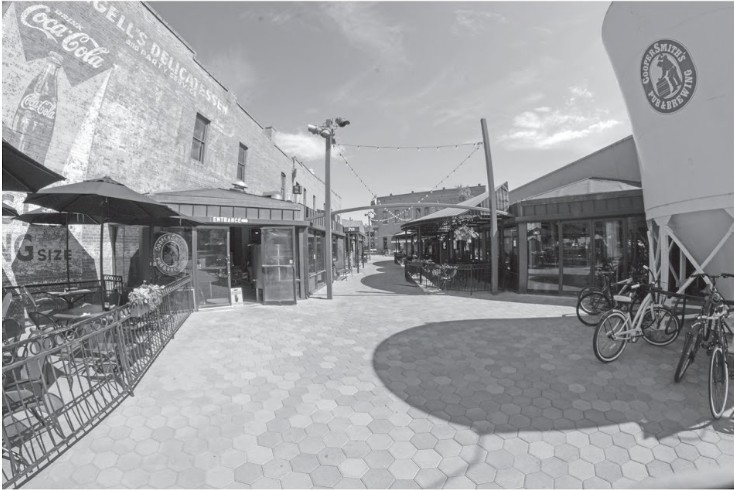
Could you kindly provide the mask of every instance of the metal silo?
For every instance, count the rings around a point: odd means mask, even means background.
[[[664,285],[675,284],[682,291],[693,279],[686,279],[684,254],[696,269],[711,273],[734,272],[734,3],[728,2],[613,2],[609,8],[603,24],[603,40],[625,100],[638,150],[646,214],[651,241],[651,265],[659,270]],[[727,299],[734,299],[734,280],[721,280],[717,285]],[[674,243],[681,247],[680,259],[672,263],[669,252]]]

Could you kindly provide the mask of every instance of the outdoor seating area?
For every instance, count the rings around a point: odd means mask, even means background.
[[[194,309],[191,278],[187,276],[161,288],[158,302],[119,304],[122,290],[109,288],[106,284],[121,285],[116,277],[106,276],[103,287],[99,281],[90,281],[8,288],[4,295],[3,338],[3,486],[19,486],[82,436],[129,394],[158,355]]]

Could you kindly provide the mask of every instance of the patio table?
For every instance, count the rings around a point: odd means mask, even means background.
[[[90,294],[92,294],[94,291],[90,289],[71,289],[73,290],[59,291],[51,291],[47,292],[47,294],[58,297],[64,299],[67,303],[70,309],[74,308],[74,304],[79,300]]]
[[[105,313],[100,305],[86,305],[59,312],[53,313],[51,315],[55,320],[64,322],[68,325],[74,322],[101,315]]]

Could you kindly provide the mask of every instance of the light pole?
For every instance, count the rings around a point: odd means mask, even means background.
[[[341,118],[337,118],[333,121],[328,118],[322,126],[308,125],[308,132],[322,136],[325,140],[325,212],[324,216],[325,222],[325,240],[328,253],[324,253],[324,258],[326,275],[327,299],[332,299],[333,263],[333,255],[331,217],[331,190],[330,163],[331,147],[335,143],[334,132],[336,127],[344,127],[351,123]]]
[[[364,215],[368,218],[368,231],[367,235],[368,253],[368,259],[371,259],[371,249],[375,247],[373,241],[374,239],[374,230],[372,229],[371,220],[373,216],[372,212],[369,212]]]

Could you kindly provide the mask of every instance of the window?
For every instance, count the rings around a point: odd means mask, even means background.
[[[415,217],[416,219],[421,217],[421,210],[420,208],[416,208],[415,211]]]
[[[315,212],[316,208],[316,197],[314,194],[313,199],[313,203],[312,208]]]
[[[246,173],[246,166],[248,147],[240,143],[239,146],[238,160],[237,175],[237,179],[245,181]]]
[[[281,193],[282,199],[286,199],[286,177],[285,173],[281,172]]]
[[[308,203],[307,198],[307,189],[304,187],[302,191],[303,195],[303,199],[302,201],[304,206],[307,206]]]
[[[200,162],[204,161],[205,148],[208,125],[211,122],[199,114],[197,114],[196,118],[192,145],[191,158],[192,158]]]

